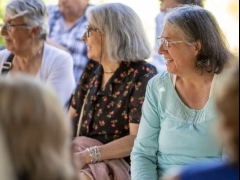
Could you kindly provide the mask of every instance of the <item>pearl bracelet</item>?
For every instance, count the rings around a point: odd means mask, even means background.
[[[96,146],[88,148],[87,149],[87,150],[89,153],[91,157],[91,163],[93,164],[99,162],[101,160],[101,156],[99,148]]]

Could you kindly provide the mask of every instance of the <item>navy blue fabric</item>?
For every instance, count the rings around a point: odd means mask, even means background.
[[[195,166],[189,166],[184,169],[180,175],[180,180],[239,180],[239,167],[230,165],[222,162],[216,162],[218,163],[213,163],[209,164],[209,163],[197,165]]]

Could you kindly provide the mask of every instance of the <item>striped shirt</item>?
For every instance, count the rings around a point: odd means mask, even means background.
[[[82,36],[83,36],[86,30],[87,22],[87,18],[85,14],[69,29],[66,25],[63,15],[59,10],[59,7],[56,5],[52,5],[47,7],[48,8],[49,16],[49,25],[50,29],[49,34],[49,38],[57,42],[67,48],[68,50],[71,54],[73,58],[74,62],[73,72],[74,72],[75,81],[78,82],[79,79],[89,59],[87,57],[87,48],[84,41],[82,40]]]

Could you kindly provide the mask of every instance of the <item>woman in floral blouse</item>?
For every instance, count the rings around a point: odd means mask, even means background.
[[[88,58],[95,60],[89,62],[80,80],[70,107],[69,114],[73,120],[75,129],[74,136],[86,136],[100,141],[103,145],[97,147],[101,155],[96,161],[112,159],[123,158],[129,163],[129,156],[132,149],[134,140],[137,134],[141,114],[141,110],[144,99],[147,82],[157,73],[155,67],[144,61],[150,56],[150,48],[144,31],[140,19],[134,11],[128,6],[118,3],[111,3],[90,8],[88,12],[88,23],[87,30],[83,37],[88,49]],[[76,155],[81,167],[92,162],[91,153],[88,149]]]

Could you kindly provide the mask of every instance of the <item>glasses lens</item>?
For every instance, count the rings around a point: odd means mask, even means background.
[[[168,41],[165,39],[163,39],[163,44],[162,42],[164,50],[168,50]]]

